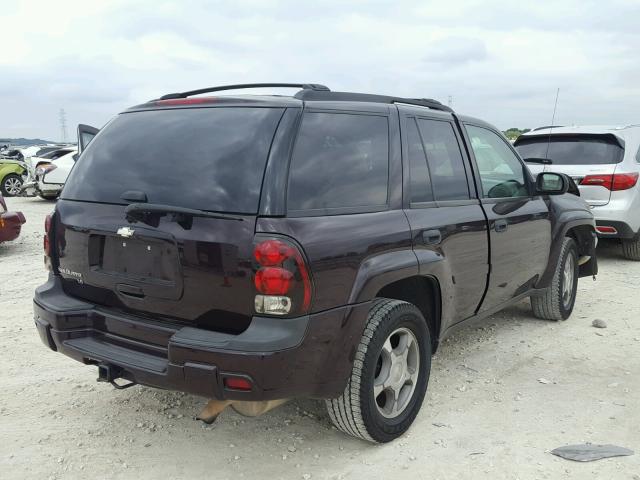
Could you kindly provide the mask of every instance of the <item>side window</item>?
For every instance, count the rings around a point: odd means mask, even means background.
[[[524,171],[524,166],[500,136],[488,129],[471,125],[466,125],[466,129],[470,138],[480,175],[484,198],[497,198],[524,197],[529,196]]]
[[[418,119],[419,129],[427,159],[435,201],[468,199],[470,198],[464,162],[453,127],[449,122],[434,120]]]
[[[304,115],[294,150],[289,174],[288,203],[288,210],[309,210],[339,208],[380,207],[387,205],[389,160],[388,133],[388,119],[383,116],[334,113],[318,113],[308,112]]]
[[[410,194],[411,202],[429,202],[434,200],[431,186],[431,182],[424,148],[418,130],[415,118],[409,118],[407,121],[407,149],[410,171]]]

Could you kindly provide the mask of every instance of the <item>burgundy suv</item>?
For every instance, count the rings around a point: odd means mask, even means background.
[[[82,153],[47,224],[45,252],[50,268],[49,280],[35,291],[35,322],[42,341],[52,349],[99,369],[99,378],[121,388],[138,383],[213,398],[201,417],[210,421],[228,404],[244,413],[259,413],[288,398],[311,397],[325,399],[331,419],[343,432],[376,442],[391,441],[408,429],[420,408],[428,384],[431,356],[445,336],[468,322],[481,319],[529,296],[536,316],[556,320],[567,319],[574,307],[578,277],[596,274],[594,219],[584,201],[568,192],[569,180],[563,175],[546,172],[534,181],[516,152],[498,130],[481,120],[459,115],[437,101],[331,91],[317,84],[257,84],[219,87],[169,95],[125,110],[101,130]],[[259,86],[301,88],[295,96],[195,96],[203,93]],[[82,126],[79,137],[91,132]]]

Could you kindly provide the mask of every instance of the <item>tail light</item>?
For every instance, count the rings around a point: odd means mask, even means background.
[[[263,314],[283,315],[308,313],[311,302],[311,282],[308,268],[300,250],[295,244],[282,238],[263,238],[257,237],[254,249],[255,268],[254,283],[257,293],[255,297],[255,312]]]
[[[52,215],[50,214],[45,216],[45,234],[43,240],[44,256],[44,260],[45,266],[48,270],[52,270],[51,255],[51,235]]]
[[[579,185],[586,186],[601,186],[612,191],[618,191],[630,189],[636,185],[639,175],[637,171],[633,173],[621,173],[606,175],[586,175]]]
[[[51,171],[56,169],[57,167],[55,164],[51,163],[44,163],[46,164],[41,164],[37,167],[35,171],[36,175],[43,175],[50,172]]]

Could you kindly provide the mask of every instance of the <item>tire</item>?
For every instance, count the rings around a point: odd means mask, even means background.
[[[14,173],[10,173],[3,178],[0,186],[0,190],[3,196],[8,197],[16,196],[20,193],[19,188],[23,182],[22,178],[18,175]],[[16,184],[18,188],[18,191],[15,191]]]
[[[543,294],[532,296],[530,299],[534,315],[538,318],[549,320],[566,320],[571,314],[574,307],[577,293],[578,273],[578,257],[576,244],[573,239],[565,236],[561,249],[559,260],[553,276],[551,285],[545,290]],[[570,271],[571,273],[571,278],[567,279]],[[570,286],[571,290],[567,291]]]
[[[329,415],[334,425],[346,434],[376,443],[383,443],[391,441],[402,435],[411,426],[423,402],[430,374],[431,358],[431,339],[427,324],[420,310],[410,303],[389,299],[377,299],[369,312],[367,323],[356,353],[352,370],[343,394],[338,398],[325,401]],[[378,397],[374,397],[374,383],[385,379],[399,389],[397,396],[393,387],[376,386],[380,391]],[[407,351],[405,355],[396,356],[396,351]],[[390,395],[400,400],[400,406]],[[394,353],[390,355],[390,347]],[[400,407],[394,411],[395,406]]]
[[[622,249],[624,257],[629,260],[640,261],[640,237],[635,239],[631,240],[622,239]]]

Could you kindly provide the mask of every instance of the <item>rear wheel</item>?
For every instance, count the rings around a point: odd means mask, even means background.
[[[624,257],[629,260],[640,261],[640,238],[630,240],[624,239],[622,241],[622,249]]]
[[[21,187],[23,182],[21,177],[16,174],[12,173],[5,176],[0,185],[0,189],[3,195],[8,197],[11,196],[15,196],[19,194],[21,190]]]
[[[565,237],[562,246],[558,263],[555,270],[550,287],[548,287],[542,295],[531,296],[531,303],[534,315],[539,318],[550,320],[566,320],[571,314],[575,303],[579,271],[578,266],[578,257],[576,244],[572,238]]]
[[[357,350],[351,375],[343,394],[336,399],[327,400],[326,404],[331,420],[338,429],[350,435],[369,441],[381,443],[391,441],[403,434],[413,422],[422,404],[428,383],[431,361],[431,341],[426,321],[420,311],[414,305],[397,300],[379,299],[369,313],[367,325]]]

